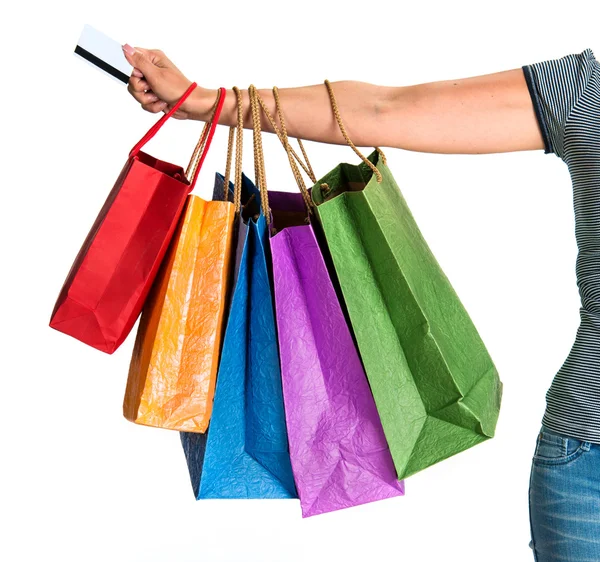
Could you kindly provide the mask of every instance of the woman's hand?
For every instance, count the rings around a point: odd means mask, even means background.
[[[161,111],[167,112],[181,97],[192,83],[166,56],[162,51],[154,49],[145,49],[138,47],[133,48],[127,44],[123,46],[123,51],[127,60],[134,68],[128,84],[128,90],[131,94],[141,105],[143,109],[152,113],[157,113]],[[189,119],[191,115],[188,103],[189,97],[172,116],[178,119]]]

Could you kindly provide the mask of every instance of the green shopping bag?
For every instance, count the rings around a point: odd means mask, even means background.
[[[346,141],[364,161],[357,165],[341,163],[313,186],[311,195],[324,232],[360,352],[398,475],[402,479],[494,436],[502,395],[502,385],[493,362],[468,314],[425,241],[379,149],[365,158],[352,143],[344,128],[330,83],[326,81],[335,115]]]

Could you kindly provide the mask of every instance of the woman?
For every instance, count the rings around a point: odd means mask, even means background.
[[[348,80],[334,84],[339,107],[351,137],[357,146],[385,146],[432,153],[478,154],[543,149],[546,154],[553,153],[567,164],[573,183],[578,255],[575,269],[581,299],[580,324],[571,352],[555,376],[546,396],[547,403],[533,457],[529,491],[532,546],[536,561],[600,562],[600,64],[590,50],[487,75],[399,87],[382,87]],[[127,89],[148,112],[167,111],[191,83],[161,51],[122,46],[126,57],[134,69]],[[288,136],[329,143],[345,144],[334,118],[326,88],[320,85],[279,90],[281,101],[286,110]],[[179,119],[207,120],[217,92],[197,87],[175,115]],[[219,123],[232,126],[236,123],[235,95],[227,95]],[[269,90],[260,91],[274,115],[276,106]],[[249,110],[244,127],[252,128]],[[273,132],[269,124],[264,121],[263,130]],[[246,108],[249,94],[244,90]]]

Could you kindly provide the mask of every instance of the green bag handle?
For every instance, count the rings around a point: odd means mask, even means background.
[[[330,82],[326,79],[324,82],[327,88],[331,103],[334,115],[338,124],[342,134],[347,143],[354,151],[373,172],[377,179],[378,184],[382,182],[382,174],[372,162],[362,154],[350,139],[342,120],[337,102]],[[322,191],[325,195],[331,190],[327,182],[320,185]],[[383,151],[378,147],[375,148],[381,157],[383,164],[386,165],[387,161]]]

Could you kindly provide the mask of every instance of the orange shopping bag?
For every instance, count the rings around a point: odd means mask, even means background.
[[[206,201],[196,195],[190,194],[165,261],[143,310],[132,356],[123,406],[124,416],[134,423],[183,431],[202,433],[206,431],[212,410],[212,405],[228,298],[235,209],[231,201]],[[202,138],[197,147],[196,163],[203,149]],[[228,170],[231,162],[231,141],[228,156]]]

